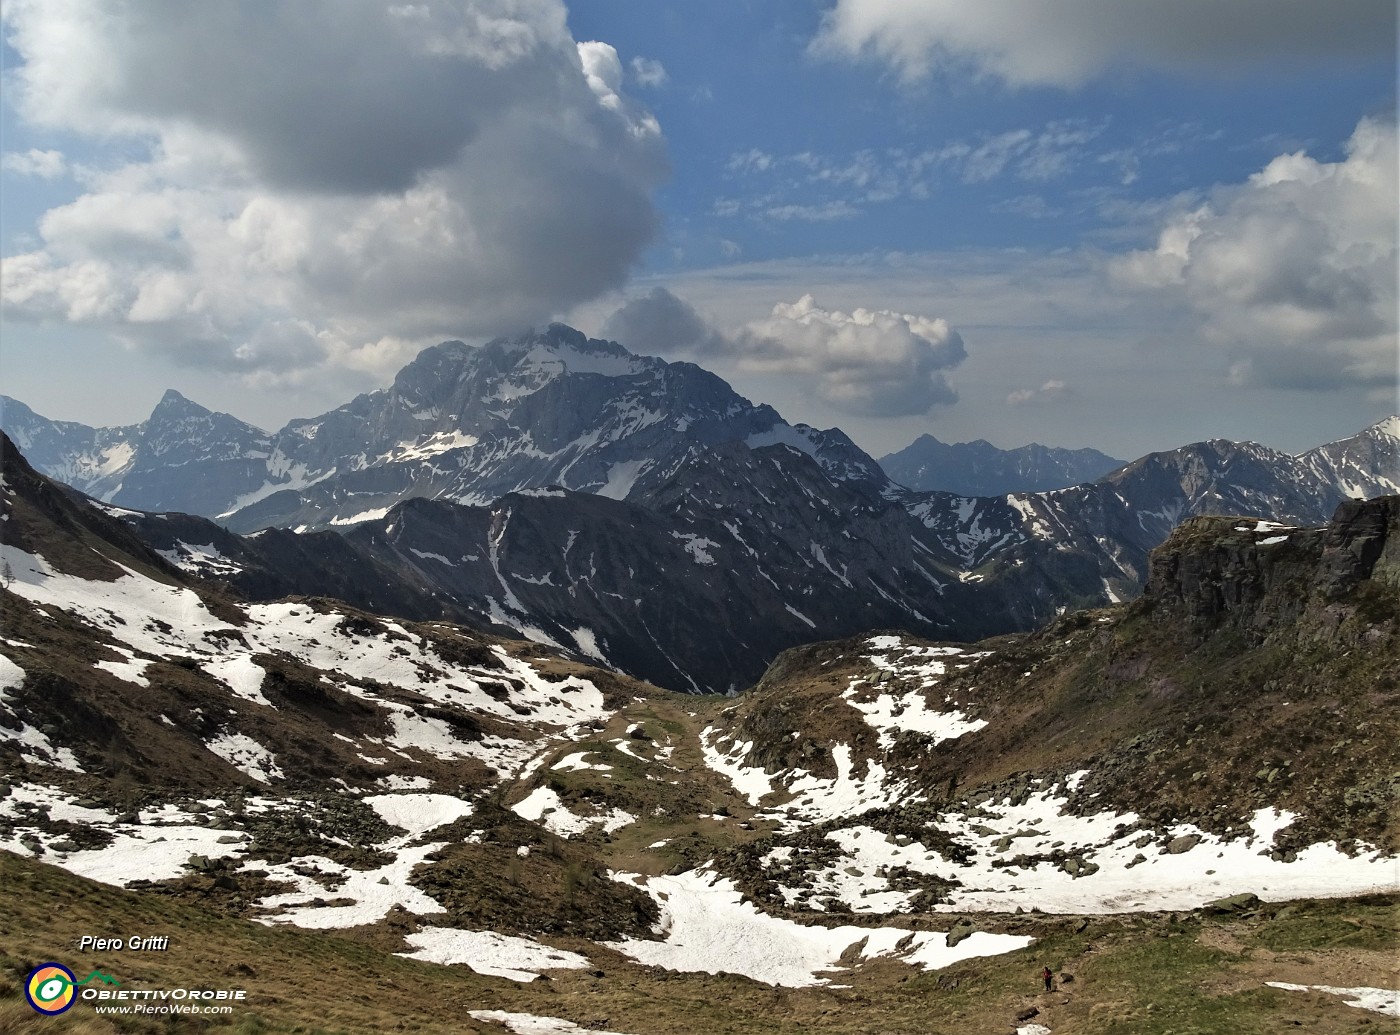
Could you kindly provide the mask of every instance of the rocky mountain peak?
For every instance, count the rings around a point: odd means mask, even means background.
[[[152,412],[150,421],[210,416],[213,412],[183,396],[179,391],[172,388],[165,391]]]

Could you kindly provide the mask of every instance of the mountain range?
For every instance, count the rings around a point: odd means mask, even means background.
[[[1092,482],[1057,490],[972,496],[902,487],[841,432],[787,424],[770,407],[753,405],[701,367],[635,355],[555,324],[544,331],[475,348],[453,341],[426,350],[385,389],[271,435],[167,392],[148,421],[131,427],[98,429],[46,419],[7,399],[0,424],[36,469],[98,499],[172,562],[264,601],[292,593],[336,597],[361,607],[421,620],[446,618],[530,638],[679,691],[734,691],[755,681],[779,651],[803,643],[893,627],[940,639],[963,640],[1034,628],[1063,610],[1134,597],[1147,577],[1147,555],[1185,516],[1235,512],[1300,526],[1325,521],[1345,498],[1400,491],[1400,422],[1397,418],[1295,457],[1253,444],[1216,440],[1149,455]]]
[[[940,491],[966,496],[996,496],[1014,492],[1039,492],[1093,481],[1122,466],[1124,462],[1092,449],[1068,449],[1032,444],[1009,450],[999,449],[985,440],[948,444],[926,433],[903,449],[880,458],[879,465],[894,481],[913,490]]]
[[[126,989],[199,988],[212,981],[249,990],[233,1024],[265,1030],[602,1031],[644,1035],[928,1030],[932,1003],[949,1018],[934,1030],[1181,1031],[1357,1030],[1394,965],[1397,819],[1392,808],[1400,750],[1395,664],[1400,634],[1400,496],[1346,503],[1321,527],[1286,527],[1254,517],[1191,517],[1149,554],[1144,592],[1131,603],[1063,614],[1034,632],[971,643],[938,642],[891,630],[790,648],[738,699],[674,694],[539,644],[364,610],[323,596],[248,601],[217,572],[233,563],[206,543],[199,555],[153,547],[145,530],[207,519],[135,514],[86,498],[33,470],[5,439],[0,501],[0,883],[0,976],[11,990],[0,1015],[22,1028],[31,1014],[15,993],[37,960],[71,960],[83,932],[161,930],[171,952],[82,954]],[[609,508],[636,506],[590,494],[514,494],[495,511],[419,499],[399,504],[385,520],[448,506],[459,519],[506,512],[519,500]],[[350,532],[225,534],[249,550],[275,538],[288,550],[358,544]],[[754,464],[748,485],[776,494],[773,455],[726,454],[727,467]],[[669,490],[705,509],[706,481],[681,477]],[[1049,965],[1058,987],[1042,995],[1038,974]],[[168,1016],[132,1030],[168,1029]]]

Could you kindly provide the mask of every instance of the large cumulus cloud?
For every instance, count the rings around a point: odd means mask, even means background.
[[[721,333],[689,304],[660,286],[644,296],[628,302],[604,322],[602,332],[634,350],[686,355],[700,359],[729,358],[744,372],[791,375],[809,384],[819,398],[845,412],[878,418],[917,415],[956,401],[957,395],[943,373],[967,357],[962,337],[946,320],[885,310],[854,309],[851,313],[825,309],[809,293],[793,303],[777,303],[767,316],[750,321],[731,333]]]
[[[1385,58],[1394,46],[1397,13],[1392,0],[1352,0],[1340,5],[1304,0],[1181,0],[1148,3],[1122,0],[976,0],[839,0],[825,18],[812,48],[819,54],[873,58],[889,64],[907,81],[933,74],[990,76],[1014,86],[1041,85],[1076,87],[1114,67],[1143,66],[1195,72],[1212,71],[1234,75],[1251,60],[1283,57],[1298,60],[1357,55]]]
[[[86,134],[135,159],[82,170],[85,193],[40,219],[40,247],[4,261],[4,298],[9,316],[104,325],[133,344],[163,350],[184,361],[267,377],[296,376],[333,362],[379,370],[397,363],[412,343],[430,337],[511,331],[620,285],[657,228],[650,191],[667,175],[663,141],[656,119],[622,92],[623,66],[611,45],[572,39],[560,0],[448,0],[395,4],[304,0],[291,4],[15,0],[3,12],[9,41],[23,58],[12,80],[14,103],[30,124]]]
[[[1112,262],[1109,270],[1117,286],[1182,302],[1195,315],[1198,335],[1225,353],[1233,382],[1291,388],[1336,388],[1351,385],[1385,389],[1396,381],[1397,330],[1397,224],[1400,193],[1396,125],[1367,118],[1358,125],[1340,162],[1321,162],[1302,152],[1280,155],[1242,184],[1217,190],[1207,203],[1176,213],[1164,221],[1155,247],[1130,253]]]

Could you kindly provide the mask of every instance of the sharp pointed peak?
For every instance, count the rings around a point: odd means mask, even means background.
[[[182,395],[178,390],[169,387],[163,394],[151,414],[152,418],[192,414],[206,414],[211,412],[206,408]]]

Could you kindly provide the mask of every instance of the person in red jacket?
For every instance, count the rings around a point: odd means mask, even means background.
[[[1051,970],[1047,965],[1043,970],[1042,975],[1045,991],[1048,992],[1052,990],[1053,975]]]

